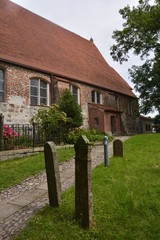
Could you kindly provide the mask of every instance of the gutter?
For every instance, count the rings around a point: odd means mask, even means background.
[[[133,94],[134,96],[120,92],[107,88],[105,88],[101,86],[97,85],[93,83],[92,84],[90,83],[84,82],[83,80],[77,79],[70,77],[65,76],[60,74],[54,73],[56,72],[51,72],[46,70],[38,69],[40,68],[30,66],[26,64],[19,63],[11,60],[12,61],[4,59],[0,57],[0,61],[6,62],[7,63],[16,65],[22,67],[33,70],[39,71],[39,72],[55,76],[56,77],[64,78],[64,79],[75,82],[78,82],[82,84],[87,85],[98,88],[102,90],[112,91],[112,92],[121,94],[122,95],[130,97],[136,99],[138,99],[137,96],[135,96],[134,92]]]

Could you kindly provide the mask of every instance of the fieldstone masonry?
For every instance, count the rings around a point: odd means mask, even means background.
[[[43,79],[46,83],[50,84],[50,75],[33,70],[0,61],[0,68],[4,69],[5,71],[5,97],[4,102],[0,102],[0,113],[3,113],[4,117],[4,120],[5,124],[28,124],[31,118],[34,114],[37,114],[38,106],[30,106],[30,79],[35,78],[39,79]]]
[[[113,144],[113,156],[122,157],[124,156],[124,151],[123,142],[120,140],[118,139],[114,141]]]
[[[80,221],[80,225],[81,224],[83,228],[89,228],[92,224],[93,209],[92,196],[92,190],[91,161],[91,145],[86,137],[86,136],[81,135],[83,136],[80,136],[76,144],[75,145],[75,152],[76,150],[75,159],[75,218]]]
[[[53,142],[47,142],[44,146],[45,162],[47,179],[48,191],[49,199],[49,203],[51,207],[57,207],[61,204],[62,200],[62,195],[61,188],[60,177],[58,161],[58,156],[56,146]]]

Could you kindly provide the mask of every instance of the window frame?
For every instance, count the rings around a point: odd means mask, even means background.
[[[96,117],[94,119],[94,125],[96,129],[99,125],[99,119],[100,118]]]
[[[120,107],[120,101],[118,96],[115,96],[116,106],[116,107],[119,111]]]
[[[128,100],[128,115],[133,115],[133,105],[131,100]]]
[[[151,131],[151,126],[152,125],[148,124],[148,131]]]
[[[98,91],[94,90],[92,91],[91,92],[91,99],[92,103],[101,104],[102,104],[102,93]]]
[[[41,89],[44,89],[42,88],[41,87],[41,82],[45,83],[46,85],[46,102],[45,106],[49,106],[49,83],[44,79],[36,77],[32,77],[31,79],[30,77],[30,105],[33,106],[39,106],[41,105],[40,101],[41,103],[41,97],[42,99],[41,94]],[[35,96],[33,95],[31,95],[31,80],[37,80],[38,84],[37,85],[37,93],[38,91],[37,96],[37,104],[31,104],[31,96]]]
[[[0,102],[5,102],[6,94],[6,90],[5,92],[6,88],[6,69],[4,67],[0,66],[0,69],[3,73],[3,100],[1,101],[0,99]],[[1,90],[1,92],[2,92],[2,91]]]
[[[74,97],[77,96],[77,100],[75,97],[76,102],[80,105],[80,88],[76,85],[74,84],[70,84],[69,88],[71,93]],[[77,90],[77,94],[76,96],[73,92],[73,88],[76,88]]]

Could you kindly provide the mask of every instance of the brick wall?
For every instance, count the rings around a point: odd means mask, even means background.
[[[4,116],[4,119],[5,123],[28,123],[33,115],[37,113],[38,106],[30,106],[30,79],[33,78],[40,78],[44,80],[49,83],[50,81],[50,76],[46,74],[43,74],[39,72],[31,70],[21,67],[6,63],[2,62],[0,62],[0,68],[4,69],[5,71],[5,100],[4,102],[0,102],[0,112],[2,112]]]
[[[101,131],[105,131],[106,130],[105,127],[105,114],[104,109],[98,109],[96,106],[95,108],[92,104],[92,106],[89,106],[89,118],[90,126],[91,130],[93,128],[97,129]],[[98,119],[98,123],[96,119],[96,117]]]
[[[120,113],[106,112],[105,113],[105,131],[111,134],[112,134],[111,123],[111,118],[113,118],[114,122],[114,134],[117,135],[121,135],[122,133],[122,126],[121,126],[122,124],[120,116]]]
[[[98,116],[101,115],[100,119],[99,129],[107,132],[111,132],[110,121],[110,119],[111,115],[116,117],[116,130],[117,134],[131,134],[138,133],[139,129],[139,117],[135,117],[137,116],[138,106],[138,100],[118,93],[114,93],[111,91],[107,91],[97,88],[79,83],[76,83],[76,86],[79,87],[80,91],[80,102],[82,110],[83,118],[84,119],[83,126],[87,128],[92,127],[90,128],[95,127],[95,118],[98,113]],[[94,109],[89,110],[88,103],[91,103],[91,92],[93,91],[97,91],[102,94],[102,104],[105,106],[109,106],[114,108],[122,112],[121,114],[115,114],[107,112],[104,114],[102,110],[98,111],[99,110],[92,110]],[[58,96],[56,98],[56,102],[61,95],[64,89],[69,89],[69,85],[71,84],[75,84],[75,83],[68,81],[60,81],[56,83],[56,91],[58,92]],[[129,114],[128,109],[128,101],[132,101],[132,115]],[[116,102],[116,98],[118,98],[118,105]],[[91,116],[92,114],[92,119],[89,115]],[[89,117],[90,119],[90,124],[89,121]]]
[[[0,110],[4,115],[5,119],[5,123],[28,123],[33,115],[37,113],[38,106],[30,106],[30,78],[38,78],[42,79],[50,84],[50,74],[45,74],[25,68],[6,63],[0,61],[0,67],[5,69],[5,84],[6,82],[5,90],[6,94],[4,102],[0,102]],[[53,96],[55,104],[61,95],[64,89],[69,89],[70,84],[74,84],[79,88],[80,92],[80,104],[82,109],[83,119],[83,127],[89,128],[89,112],[88,103],[91,103],[91,91],[97,91],[102,94],[102,104],[111,107],[116,108],[122,112],[121,119],[115,115],[116,119],[117,119],[116,124],[117,124],[116,128],[119,133],[120,129],[120,121],[122,122],[121,131],[127,134],[131,134],[136,132],[138,127],[139,122],[139,118],[136,117],[137,113],[138,105],[137,99],[132,98],[116,93],[116,94],[111,91],[107,91],[94,87],[75,82],[73,82],[63,79],[55,77],[53,87]],[[110,128],[110,121],[111,113],[104,112],[105,114],[101,111],[95,113],[102,116],[98,119],[100,119],[100,129],[108,132]],[[128,100],[132,101],[133,114],[132,112],[131,116],[128,111]],[[94,111],[91,110],[93,115],[94,120],[90,120],[90,125],[91,127],[95,125],[95,121],[94,116],[96,117]],[[118,98],[118,103],[117,105],[116,98]]]

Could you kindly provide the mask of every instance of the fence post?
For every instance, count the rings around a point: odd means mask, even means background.
[[[108,145],[108,136],[105,136],[104,139],[104,159],[105,167],[108,166],[109,166],[109,158]]]
[[[3,130],[4,122],[4,117],[1,113],[0,116],[0,149],[1,151],[4,150],[4,128]]]
[[[92,180],[91,173],[92,175],[91,166],[91,144],[87,138],[88,137],[81,135],[75,145],[75,153],[76,151],[75,160],[75,218],[79,221],[83,228],[89,228],[92,224],[93,211],[92,192]]]
[[[61,124],[59,127],[59,146],[61,143],[61,132],[62,128],[61,130]]]
[[[35,123],[33,123],[33,150],[34,152],[35,144]]]
[[[14,131],[15,133],[14,125],[12,125],[13,138],[13,143],[12,141],[13,148],[14,150],[14,144],[15,140]]]

